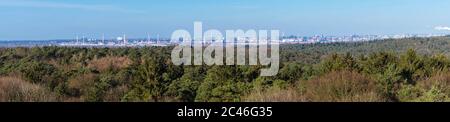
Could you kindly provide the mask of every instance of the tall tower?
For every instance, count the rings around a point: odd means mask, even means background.
[[[157,35],[157,42],[155,43],[159,44],[160,37],[158,33]]]
[[[80,36],[76,35],[76,44],[79,44],[79,37]]]
[[[147,43],[150,43],[150,35],[151,34],[147,33]]]
[[[85,43],[85,40],[86,38],[83,33],[82,39],[82,43]]]
[[[102,43],[105,44],[105,36],[106,35],[102,34]]]
[[[128,43],[127,38],[126,40],[126,35],[124,33],[123,38],[124,44],[127,45]]]

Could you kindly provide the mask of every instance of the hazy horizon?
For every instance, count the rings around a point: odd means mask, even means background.
[[[192,30],[194,21],[202,21],[204,29],[234,30],[239,29],[278,29],[288,35],[310,36],[318,34],[338,36],[358,34],[362,35],[409,34],[448,33],[450,24],[449,0],[440,0],[431,1],[423,0],[378,0],[374,1],[348,0],[233,0],[221,1],[199,0],[154,0],[150,1],[142,0],[127,1],[113,0],[12,0],[0,0],[0,28],[0,40],[36,40],[59,39],[73,39],[76,35],[94,38],[99,37],[103,34],[108,38],[113,38],[126,34],[131,38],[138,38],[147,37],[148,32],[154,39],[158,33],[163,38],[169,37],[174,30],[181,29]]]

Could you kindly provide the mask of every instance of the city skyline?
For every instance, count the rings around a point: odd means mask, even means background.
[[[155,0],[149,1],[139,0],[123,2],[114,0],[76,0],[0,0],[0,14],[3,18],[0,21],[0,40],[35,40],[58,39],[73,39],[77,35],[101,38],[102,33],[109,38],[113,38],[126,34],[131,38],[147,37],[148,32],[155,37],[158,33],[162,37],[168,38],[174,30],[181,29],[192,30],[192,21],[204,21],[205,29],[214,28],[223,30],[232,29],[279,29],[287,35],[307,36],[320,35],[340,36],[349,35],[378,35],[448,33],[450,29],[450,15],[448,6],[450,1],[438,0],[431,2],[424,0],[383,0],[371,1],[349,0],[316,0],[312,1],[302,0],[279,0],[275,1],[263,0],[244,0],[218,1],[196,0],[189,1],[181,0]]]

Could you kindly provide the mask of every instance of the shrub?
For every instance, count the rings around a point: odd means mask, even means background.
[[[69,79],[68,82],[68,87],[71,96],[76,96],[78,97],[83,95],[86,94],[90,86],[93,86],[96,80],[97,82],[98,78],[99,80],[98,75],[91,73],[87,73],[89,74],[84,74],[77,76],[74,77]]]
[[[381,101],[386,101],[382,94],[378,93],[377,87],[375,81],[367,77],[356,72],[348,71],[334,71],[330,73],[312,80],[306,81],[300,84],[305,86],[305,94],[308,100],[312,101],[325,102],[358,102]]]
[[[196,101],[203,102],[237,102],[242,100],[240,99],[241,95],[245,93],[249,90],[249,86],[247,82],[242,82],[238,73],[236,72],[237,68],[230,66],[215,66],[208,70],[204,80],[200,85],[197,91]]]
[[[20,70],[24,78],[25,78],[33,83],[42,84],[40,85],[45,85],[51,89],[52,90],[61,83],[62,83],[67,79],[64,79],[63,74],[57,69],[52,65],[40,62],[32,61],[34,62],[30,62],[24,65],[21,70]]]
[[[439,102],[450,101],[450,87],[449,89],[450,81],[450,73],[440,73],[428,79],[424,80],[418,81],[416,85],[410,85],[402,86],[398,93],[398,97],[400,101],[405,102]]]
[[[283,66],[283,68],[281,68],[277,76],[278,76],[278,78],[289,82],[292,83],[301,78],[303,74],[302,65],[294,63],[288,63]]]
[[[185,102],[194,102],[196,97],[198,88],[201,82],[193,80],[184,78],[183,78],[179,80],[176,80],[170,84],[167,94],[176,98],[177,100]]]
[[[29,83],[19,78],[13,77],[1,77],[0,80],[0,101],[3,102],[50,102],[59,101],[58,97],[54,94],[40,85]]]
[[[242,100],[246,102],[303,102],[307,101],[306,97],[294,88],[292,87],[286,88],[282,88],[272,87],[268,89],[256,89],[254,90],[250,93],[242,97]]]
[[[107,91],[106,91],[104,96],[103,97],[103,101],[108,102],[115,102],[122,101],[122,99],[125,95],[128,90],[128,87],[125,85],[120,85],[122,86],[118,86],[114,88],[110,89]]]
[[[381,93],[385,96],[393,100],[396,100],[396,91],[398,88],[399,84],[401,84],[402,78],[400,69],[398,69],[396,65],[392,64],[389,64],[387,68],[382,73],[376,74],[377,82],[378,87]]]
[[[116,70],[125,68],[132,64],[132,60],[131,60],[127,57],[120,57],[106,56],[108,57],[98,58],[100,59],[95,59],[89,62],[88,65],[89,68],[94,68],[99,71],[102,72],[104,72],[110,69]]]

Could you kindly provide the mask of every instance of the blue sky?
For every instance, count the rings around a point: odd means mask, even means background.
[[[154,36],[159,33],[162,37],[169,37],[172,32],[177,29],[193,29],[193,21],[202,21],[205,29],[217,29],[221,30],[234,29],[278,29],[287,34],[308,36],[317,34],[332,35],[373,34],[431,33],[447,33],[450,25],[450,0],[444,0],[324,0],[126,0],[6,0],[0,0],[0,40],[31,39],[58,39],[75,38],[76,34],[91,37],[99,37],[103,33],[108,37],[116,37],[125,33],[130,37],[146,37],[146,32]],[[441,26],[441,30],[437,30],[437,26]]]

